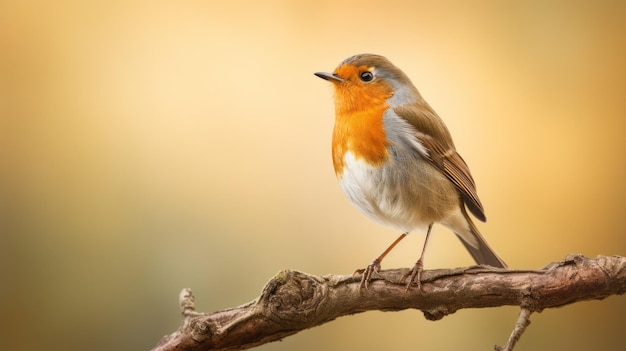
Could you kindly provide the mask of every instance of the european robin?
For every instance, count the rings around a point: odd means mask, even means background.
[[[372,274],[380,271],[381,260],[410,232],[423,232],[426,236],[420,256],[410,273],[403,276],[402,281],[409,277],[407,289],[415,283],[420,289],[424,254],[433,223],[440,223],[455,233],[477,263],[506,268],[506,264],[487,243],[472,221],[466,209],[481,221],[487,220],[477,193],[475,183],[465,162],[456,150],[449,131],[442,120],[423,98],[407,76],[384,57],[372,54],[361,54],[346,58],[332,73],[318,72],[314,75],[333,83],[336,116],[332,139],[332,154],[334,169],[341,188],[350,201],[369,218],[394,228],[402,233],[386,250],[364,269],[357,270],[354,274],[362,274],[361,287],[367,287]]]

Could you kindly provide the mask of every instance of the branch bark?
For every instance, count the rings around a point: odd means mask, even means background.
[[[241,350],[278,340],[303,330],[329,322],[338,317],[372,310],[397,311],[411,308],[421,310],[427,320],[438,320],[461,309],[515,305],[521,308],[520,316],[506,345],[495,349],[511,350],[529,323],[530,313],[587,300],[600,300],[612,295],[620,295],[626,293],[626,257],[614,256],[602,256],[592,259],[577,255],[568,255],[564,260],[551,264],[539,270],[507,270],[484,266],[475,266],[464,268],[424,271],[422,277],[422,289],[411,289],[405,293],[405,284],[397,282],[407,269],[384,270],[372,278],[368,289],[359,288],[360,279],[355,279],[350,275],[334,275],[316,276],[289,270],[281,271],[266,284],[258,298],[244,305],[210,313],[199,313],[195,311],[193,294],[187,288],[181,292],[180,301],[183,317],[183,325],[175,332],[162,338],[153,350],[157,351],[176,350]]]

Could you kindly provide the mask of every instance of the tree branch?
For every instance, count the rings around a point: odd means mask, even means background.
[[[512,350],[514,345],[530,322],[530,313],[586,300],[600,300],[612,295],[620,295],[626,293],[626,257],[614,256],[610,257],[602,256],[592,259],[577,255],[568,255],[563,261],[551,264],[539,270],[507,270],[484,266],[475,266],[464,268],[424,271],[422,277],[422,289],[411,289],[405,293],[405,285],[397,281],[406,269],[384,270],[372,278],[368,289],[359,288],[360,279],[353,279],[351,275],[335,275],[315,276],[295,271],[285,270],[280,272],[268,282],[257,299],[244,305],[210,313],[199,313],[195,311],[193,294],[188,288],[181,292],[180,301],[183,317],[183,325],[173,334],[163,337],[153,350],[157,351],[174,350],[240,350],[264,344],[331,321],[338,317],[372,310],[397,311],[411,308],[421,310],[427,320],[438,320],[463,308],[494,307],[508,305],[521,306],[520,315],[507,344],[498,350]]]

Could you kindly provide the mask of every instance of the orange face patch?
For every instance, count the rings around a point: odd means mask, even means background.
[[[339,177],[343,172],[345,152],[351,151],[355,157],[375,166],[381,164],[388,157],[387,148],[388,144],[383,126],[383,114],[389,107],[386,100],[393,95],[393,90],[390,84],[380,79],[375,79],[369,82],[363,82],[360,78],[361,73],[370,69],[365,66],[342,65],[334,72],[344,80],[340,82],[334,82],[335,94],[336,120],[333,135],[333,161],[336,173]]]

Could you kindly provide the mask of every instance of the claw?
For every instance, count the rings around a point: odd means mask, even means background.
[[[405,293],[407,293],[415,281],[416,284],[420,292],[423,292],[421,283],[421,279],[423,268],[423,263],[421,259],[416,262],[410,273],[404,273],[400,278],[400,282],[404,282],[408,276],[409,280],[405,289]]]
[[[352,276],[354,277],[355,275],[362,274],[362,278],[360,284],[360,288],[364,288],[368,290],[369,282],[371,279],[371,277],[374,272],[379,273],[381,268],[379,259],[375,259],[373,262],[364,269],[359,269],[355,270]]]

